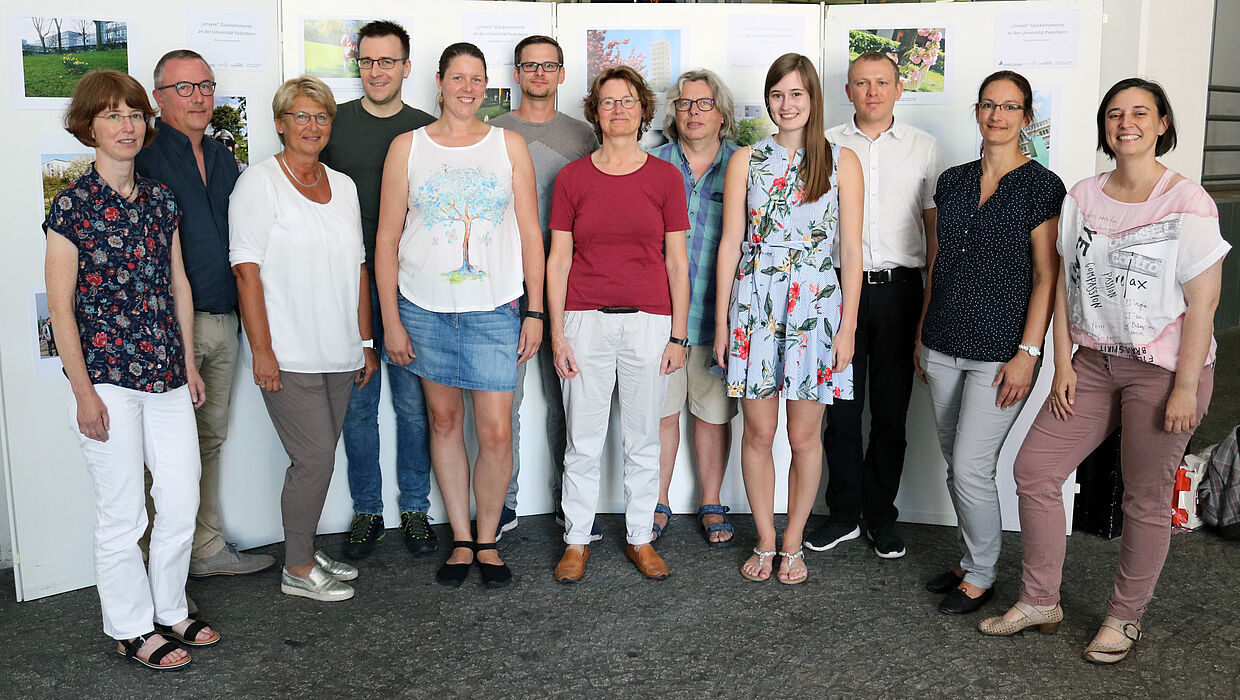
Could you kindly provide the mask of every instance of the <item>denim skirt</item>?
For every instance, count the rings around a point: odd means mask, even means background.
[[[488,391],[515,391],[517,382],[517,351],[521,326],[519,307],[516,300],[502,305],[491,311],[452,313],[433,312],[419,307],[398,294],[398,309],[402,323],[410,338],[415,357],[408,366],[391,365],[393,369],[406,369],[422,377],[443,385],[466,389]]]

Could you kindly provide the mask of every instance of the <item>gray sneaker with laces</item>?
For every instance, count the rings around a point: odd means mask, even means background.
[[[211,556],[201,559],[191,559],[189,569],[189,576],[195,578],[226,575],[243,575],[255,573],[266,570],[274,565],[275,561],[273,556],[262,554],[250,554],[238,551],[236,543],[226,543],[226,546]]]

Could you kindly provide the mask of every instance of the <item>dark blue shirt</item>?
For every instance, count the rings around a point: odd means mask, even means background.
[[[157,134],[153,142],[141,150],[136,159],[137,172],[167,186],[174,193],[181,212],[180,238],[184,268],[191,286],[195,310],[215,313],[231,313],[237,305],[236,285],[228,259],[228,216],[229,198],[239,174],[237,161],[223,144],[206,137],[202,142],[206,179],[204,184],[188,137],[160,120],[156,120]]]
[[[180,219],[177,203],[169,189],[152,180],[138,177],[135,184],[136,196],[131,204],[114,191],[93,168],[55,196],[43,227],[61,235],[77,248],[78,269],[74,310],[87,371],[92,384],[107,384],[150,393],[162,393],[186,384],[185,362],[171,286],[171,244]]]
[[[934,200],[938,209],[937,235],[938,247],[932,270],[930,302],[923,325],[922,340],[924,346],[957,358],[991,362],[1006,362],[1014,356],[1022,339],[1032,290],[1033,257],[1031,231],[1059,213],[1067,191],[1060,178],[1032,159],[1002,176],[995,192],[979,207],[982,168],[980,160],[947,169],[939,178]]]

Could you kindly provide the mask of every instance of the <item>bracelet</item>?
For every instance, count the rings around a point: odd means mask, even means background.
[[[361,341],[361,346],[364,348],[374,349],[374,343],[373,339],[365,339]]]
[[[525,318],[533,318],[544,322],[547,320],[545,312],[527,310],[524,314]]]
[[[686,348],[689,346],[689,342],[687,338],[678,338],[674,336],[669,336],[669,343],[676,344]]]

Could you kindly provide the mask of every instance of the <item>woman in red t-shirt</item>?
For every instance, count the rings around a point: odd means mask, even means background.
[[[683,184],[675,167],[642,151],[637,141],[653,119],[656,98],[640,75],[628,66],[616,66],[597,75],[584,102],[585,114],[603,144],[596,152],[564,166],[556,180],[550,224],[552,238],[546,280],[555,365],[563,386],[567,434],[562,500],[567,548],[554,574],[559,582],[574,582],[584,576],[598,496],[602,457],[613,389],[618,383],[622,420],[627,554],[645,576],[666,579],[669,569],[650,544],[659,488],[659,419],[666,389],[666,375],[684,365],[689,291],[686,231],[689,226]]]

